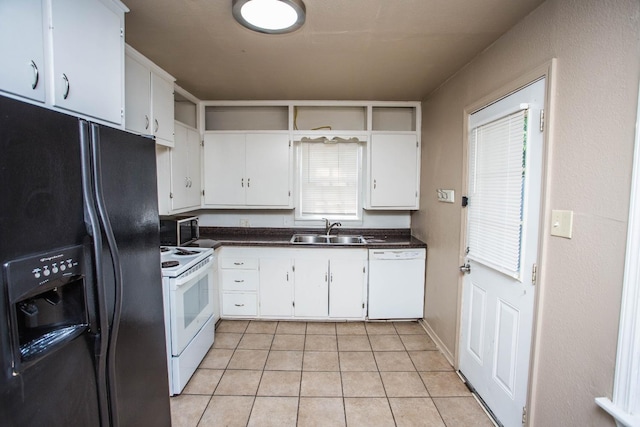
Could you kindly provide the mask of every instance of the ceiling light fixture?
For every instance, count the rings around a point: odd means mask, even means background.
[[[233,0],[232,7],[232,12],[235,19],[242,25],[254,31],[270,34],[277,34],[293,32],[299,28],[304,24],[306,11],[304,3],[300,0]]]

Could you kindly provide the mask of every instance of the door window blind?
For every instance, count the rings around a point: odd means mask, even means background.
[[[525,171],[527,132],[527,110],[521,110],[472,129],[470,136],[469,159],[469,190],[468,237],[468,258],[516,278],[520,278],[523,220],[523,205],[525,186]]]
[[[302,142],[300,149],[300,176],[299,187],[300,215],[309,217],[330,215],[336,218],[358,217],[359,173],[359,143],[336,143]]]

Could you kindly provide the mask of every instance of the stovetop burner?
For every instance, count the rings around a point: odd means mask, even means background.
[[[199,253],[200,252],[188,250],[181,248],[176,248],[174,252],[175,255],[182,256],[195,255]]]
[[[161,254],[161,259],[162,273],[164,277],[177,277],[208,257],[213,256],[213,249],[209,248],[200,248],[198,247],[190,248],[167,246],[160,246]]]
[[[170,268],[175,267],[179,265],[179,262],[177,261],[165,261],[161,263],[161,267],[164,268]]]

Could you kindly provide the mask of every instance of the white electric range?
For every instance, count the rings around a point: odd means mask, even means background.
[[[214,252],[212,248],[188,247],[160,247],[161,255],[165,312],[165,328],[166,332],[170,395],[180,394],[213,343],[215,327],[214,310]]]

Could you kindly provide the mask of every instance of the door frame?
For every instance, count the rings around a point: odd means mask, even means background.
[[[463,132],[462,179],[462,194],[468,194],[468,166],[469,116],[475,112],[506,97],[524,87],[542,78],[546,78],[544,110],[543,151],[543,161],[541,175],[540,217],[538,241],[538,267],[534,303],[531,348],[531,355],[529,365],[529,376],[526,406],[530,415],[536,388],[536,382],[539,354],[539,327],[542,317],[542,311],[545,281],[545,271],[548,235],[550,235],[550,184],[549,173],[551,160],[551,149],[553,145],[553,108],[554,104],[556,59],[553,58],[545,63],[523,74],[514,80],[503,85],[495,91],[466,106],[462,113]],[[456,336],[454,354],[454,369],[459,370],[462,305],[464,274],[460,274],[458,282],[458,291],[456,325]],[[467,235],[467,209],[462,209],[460,228],[459,255],[459,265],[464,265],[466,255],[465,251]],[[533,417],[528,415],[526,425],[530,425]]]

